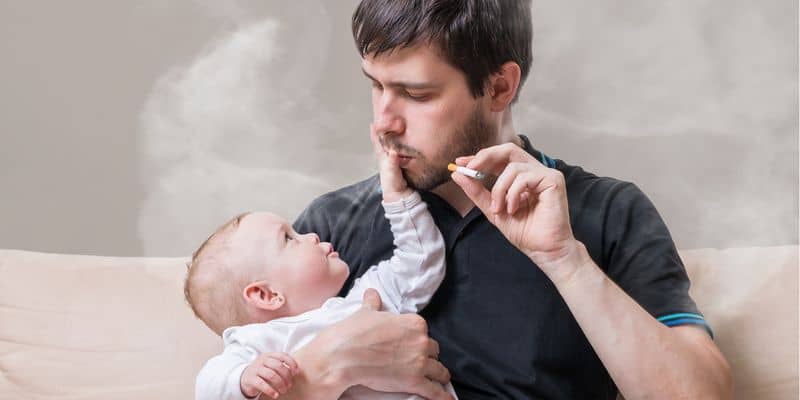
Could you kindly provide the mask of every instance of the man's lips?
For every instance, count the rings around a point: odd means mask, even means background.
[[[414,157],[406,156],[398,156],[398,160],[400,168],[401,167],[405,167],[413,158]]]

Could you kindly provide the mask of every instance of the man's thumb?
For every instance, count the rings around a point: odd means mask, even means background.
[[[463,175],[457,172],[453,172],[451,175],[451,179],[458,185],[459,185],[464,192],[476,206],[478,206],[485,215],[490,215],[491,213],[490,206],[491,208],[491,193],[485,188],[481,182]]]
[[[381,299],[378,293],[375,289],[371,288],[365,291],[363,297],[363,307],[370,310],[379,311],[381,310]]]

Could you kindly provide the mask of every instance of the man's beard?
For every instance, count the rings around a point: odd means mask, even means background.
[[[414,153],[422,166],[422,171],[416,175],[403,168],[402,173],[409,187],[415,190],[429,191],[450,180],[450,172],[446,167],[458,157],[462,156],[473,155],[483,148],[488,146],[496,137],[496,129],[486,121],[479,109],[476,108],[462,127],[458,128],[449,136],[451,143],[447,143],[441,151],[429,158],[418,152]]]

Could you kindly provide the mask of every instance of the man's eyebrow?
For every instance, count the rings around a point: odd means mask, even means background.
[[[389,86],[394,87],[410,89],[415,89],[419,90],[424,89],[432,89],[437,88],[440,86],[432,83],[422,82],[413,82],[393,81],[385,82],[385,86]],[[372,76],[362,67],[362,72],[366,77],[374,82],[378,82],[379,81]]]

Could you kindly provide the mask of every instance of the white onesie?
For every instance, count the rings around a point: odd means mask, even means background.
[[[196,382],[195,400],[246,400],[240,389],[240,378],[245,368],[259,355],[266,352],[279,352],[292,353],[306,345],[323,329],[348,317],[360,309],[364,290],[374,288],[379,292],[384,310],[396,313],[417,313],[428,303],[444,277],[445,269],[445,249],[442,237],[419,194],[415,192],[402,200],[383,204],[385,215],[389,221],[394,238],[395,249],[392,258],[373,266],[357,280],[345,298],[335,297],[328,299],[321,307],[299,315],[281,318],[267,322],[227,328],[223,333],[224,348],[223,353],[210,359],[198,374]],[[362,386],[355,386],[344,392],[341,399],[420,399],[420,397],[406,394],[378,392]],[[455,397],[452,387],[449,383],[445,389]]]

